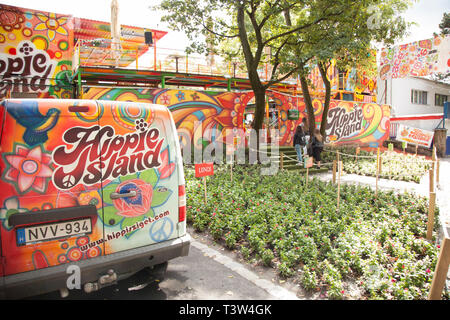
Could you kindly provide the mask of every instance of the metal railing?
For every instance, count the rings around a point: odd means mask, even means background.
[[[133,42],[121,41],[118,49],[113,49],[114,45],[110,39],[105,39],[79,40],[74,47],[72,68],[74,73],[79,66],[111,67],[130,68],[130,69],[201,75],[218,76],[229,78],[235,78],[248,79],[245,62],[235,60],[227,61],[217,55],[210,55],[188,54],[182,50],[169,48],[157,47],[157,45],[150,46]],[[338,95],[335,100],[344,100],[344,94],[352,94],[352,101],[365,102],[376,102],[376,97],[367,95],[357,95],[349,91],[343,90],[332,90],[332,95]],[[257,70],[261,81],[266,81],[270,80],[272,68],[269,63],[265,63]],[[325,95],[325,88],[310,88],[310,95],[320,98]],[[299,92],[301,91],[298,77],[294,77],[284,81],[284,83],[295,84]]]

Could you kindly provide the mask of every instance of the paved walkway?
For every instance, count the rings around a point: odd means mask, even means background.
[[[442,226],[440,234],[441,239],[444,235],[444,227],[447,231],[447,235],[450,235],[450,157],[445,158],[440,158],[440,182],[436,188],[436,202],[440,212],[439,218]],[[422,196],[429,197],[429,175],[427,174],[421,178],[420,184],[412,182],[399,181],[383,179],[378,179],[378,186],[379,190],[393,190],[399,192],[410,192]],[[375,190],[376,182],[376,178],[374,177],[363,176],[352,174],[345,174],[341,176],[341,183],[350,183],[370,186]],[[326,181],[332,180],[332,173],[329,172],[325,173],[317,174],[313,176]]]

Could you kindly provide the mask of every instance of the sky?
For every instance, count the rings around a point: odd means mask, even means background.
[[[168,25],[160,22],[161,13],[153,11],[149,7],[157,4],[161,1],[155,0],[118,0],[119,4],[119,20],[121,24],[148,28],[162,30],[170,32],[165,37],[158,42],[158,46],[165,48],[184,49],[189,42],[183,33],[171,31]],[[103,21],[110,21],[110,8],[111,0],[0,0],[2,4],[12,5],[25,8],[34,9],[64,14],[69,14],[78,17]],[[408,22],[415,22],[419,25],[410,28],[410,35],[399,41],[399,43],[406,43],[426,39],[432,37],[434,32],[438,32],[440,23],[444,12],[450,12],[450,0],[419,0],[406,12],[403,15]]]
[[[419,0],[411,8],[402,15],[407,22],[415,22],[419,25],[413,26],[410,30],[410,35],[403,39],[402,43],[407,43],[430,38],[433,36],[433,32],[439,33],[439,25],[443,17],[443,12],[450,12],[450,0]]]

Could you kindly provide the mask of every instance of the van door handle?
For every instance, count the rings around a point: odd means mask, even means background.
[[[130,191],[126,193],[118,193],[114,192],[110,194],[110,198],[112,199],[116,199],[129,197],[133,197],[137,195],[137,192],[135,191]]]

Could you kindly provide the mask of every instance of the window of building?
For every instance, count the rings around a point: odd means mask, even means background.
[[[435,94],[435,106],[444,106],[444,103],[448,101],[448,96],[446,95],[439,94]]]
[[[427,91],[416,90],[412,89],[411,92],[411,103],[427,105]]]

